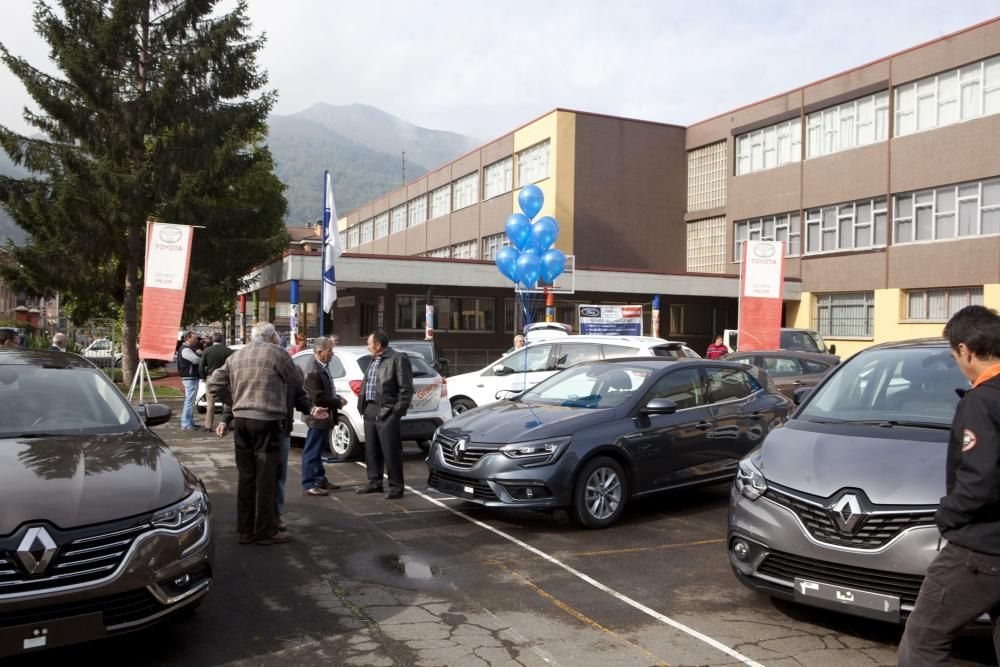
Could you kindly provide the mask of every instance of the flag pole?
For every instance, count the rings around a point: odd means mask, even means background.
[[[327,229],[328,224],[326,207],[327,197],[326,189],[328,182],[328,171],[324,169],[323,182],[323,203],[321,260],[319,314],[319,335],[324,337],[325,303],[325,273],[326,269],[325,262],[326,257]]]

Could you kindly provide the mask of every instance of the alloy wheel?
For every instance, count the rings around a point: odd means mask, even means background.
[[[603,520],[613,515],[620,505],[622,497],[622,486],[621,481],[615,471],[606,467],[596,468],[587,480],[585,490],[585,504],[590,515],[596,519]]]

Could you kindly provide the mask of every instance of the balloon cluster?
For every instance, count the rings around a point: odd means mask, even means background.
[[[558,237],[559,229],[557,221],[552,216],[545,216],[531,222],[543,207],[544,195],[538,186],[531,184],[521,189],[517,200],[522,213],[515,213],[508,217],[505,228],[507,236],[514,247],[507,246],[498,250],[495,260],[497,267],[504,276],[528,289],[534,288],[539,279],[546,284],[550,284],[564,271],[566,260],[564,253],[551,247]]]

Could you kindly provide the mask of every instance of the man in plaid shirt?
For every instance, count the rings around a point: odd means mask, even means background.
[[[226,359],[225,364],[214,372],[208,381],[208,391],[223,397],[223,401],[232,406],[236,460],[238,472],[237,521],[240,543],[276,544],[290,541],[289,533],[278,529],[276,497],[281,441],[287,413],[288,386],[303,383],[301,374],[286,351],[278,345],[279,339],[271,322],[261,322],[254,326],[251,343]],[[328,417],[327,409],[314,407],[311,412],[312,416],[321,419]]]

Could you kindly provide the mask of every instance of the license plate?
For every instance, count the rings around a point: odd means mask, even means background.
[[[0,656],[11,655],[47,648],[62,646],[102,637],[106,635],[101,612],[87,614],[30,624],[9,627],[0,629]]]
[[[862,590],[796,578],[794,582],[796,600],[809,604],[835,610],[845,611],[866,617],[899,623],[900,617],[900,601],[898,597],[885,595]]]
[[[468,485],[442,480],[437,483],[438,491],[458,497],[471,499],[475,497],[475,487]]]

